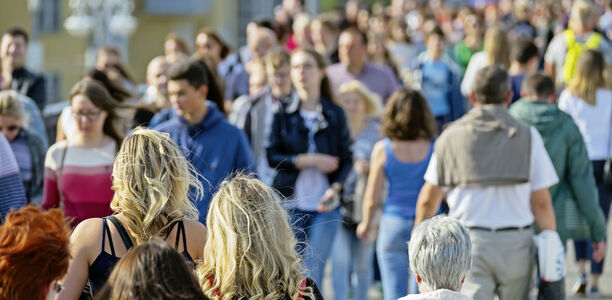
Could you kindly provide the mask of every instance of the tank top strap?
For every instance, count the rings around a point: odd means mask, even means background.
[[[101,253],[104,252],[105,242],[106,236],[108,233],[109,245],[111,250],[111,254],[112,256],[116,256],[113,243],[111,234],[109,226],[107,225],[106,218],[102,218],[102,238]]]
[[[184,222],[181,220],[178,225],[179,227],[177,233],[177,234],[180,232],[182,236],[183,246],[183,251],[186,252],[187,252],[187,248],[186,233],[185,229]],[[178,243],[178,235],[177,237],[177,245]]]

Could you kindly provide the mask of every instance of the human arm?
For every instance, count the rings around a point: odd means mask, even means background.
[[[60,191],[58,187],[58,183],[59,177],[57,163],[54,158],[54,154],[56,147],[52,146],[47,152],[44,165],[43,191],[42,208],[45,209],[49,209],[59,207],[60,201]]]
[[[548,188],[543,188],[531,192],[530,200],[531,210],[534,216],[535,221],[536,225],[540,231],[548,230],[552,231],[556,231],[556,223],[555,216],[552,204],[552,200]]]
[[[184,221],[185,229],[185,233],[188,241],[186,249],[195,262],[203,259],[203,251],[206,241],[208,233],[207,229],[201,222],[195,221]]]
[[[356,234],[360,239],[367,240],[373,225],[374,218],[382,209],[385,200],[381,195],[385,182],[384,166],[386,159],[386,155],[383,141],[379,141],[375,145],[373,149],[370,161],[370,170],[364,195],[362,207],[363,206],[362,219],[357,228]]]
[[[67,273],[61,281],[63,288],[61,292],[56,296],[55,300],[71,300],[78,299],[84,287],[88,280],[89,274],[89,267],[95,257],[100,250],[100,244],[102,228],[102,220],[97,217],[92,219],[88,219],[80,223],[75,229],[71,235],[70,240],[70,250],[71,256]]]

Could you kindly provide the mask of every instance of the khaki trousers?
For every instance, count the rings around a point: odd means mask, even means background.
[[[494,295],[498,295],[500,300],[524,300],[528,298],[534,264],[535,247],[533,239],[533,231],[530,227],[526,229],[496,232],[474,229],[469,231],[472,244],[472,251],[473,263],[471,271],[469,272],[462,289],[462,293],[471,297],[475,300],[494,300]]]

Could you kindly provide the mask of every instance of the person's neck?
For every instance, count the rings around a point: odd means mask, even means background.
[[[523,74],[528,72],[528,68],[527,64],[520,64],[519,62],[515,61],[513,61],[508,71],[508,72],[510,75],[514,75]]]
[[[103,132],[98,132],[100,133],[94,133],[86,135],[82,133],[80,133],[75,136],[73,145],[88,148],[98,148],[102,146],[107,142],[106,137]]]
[[[287,91],[289,92],[283,93],[282,91],[277,93],[272,92],[271,94],[273,98],[280,99],[281,99],[285,98],[291,95],[291,90]]]
[[[204,101],[201,106],[198,109],[191,113],[185,114],[184,117],[188,124],[191,125],[195,125],[201,123],[203,120],[208,111],[208,107]]]
[[[429,58],[435,61],[436,61],[440,60],[442,56],[442,52],[438,51],[429,50],[427,53],[428,53]]]
[[[356,62],[352,64],[347,64],[347,68],[348,72],[354,75],[356,75],[362,72],[363,68],[365,67],[366,61],[364,60],[360,62]]]
[[[300,107],[301,109],[311,111],[315,111],[320,102],[320,92],[318,91],[298,90],[298,95],[300,99],[301,102]]]
[[[351,134],[352,137],[354,137],[361,133],[366,127],[367,126],[366,117],[364,116],[356,116],[354,117],[349,117],[349,130]]]

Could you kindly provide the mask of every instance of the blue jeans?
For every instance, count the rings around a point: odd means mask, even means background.
[[[357,238],[355,228],[345,226],[341,226],[336,236],[332,250],[332,282],[335,300],[345,300],[349,298],[349,288],[351,285],[351,273],[354,272],[358,283],[354,287],[353,300],[368,300],[368,290],[370,285],[373,280],[373,261],[374,243],[364,241]]]
[[[414,223],[414,219],[395,216],[382,215],[376,248],[381,272],[384,300],[394,300],[408,295],[408,286],[410,277],[408,255],[408,248],[407,246]],[[413,284],[413,290],[417,287]]]
[[[342,219],[339,208],[325,213],[319,213],[315,211],[304,211],[297,209],[290,209],[289,213],[293,227],[294,232],[298,241],[297,250],[302,257],[304,265],[308,272],[308,276],[315,282],[317,286],[322,287],[323,274],[326,261],[330,254],[334,239]]]
[[[612,198],[612,192],[605,187],[603,183],[603,172],[605,161],[601,160],[599,161],[592,161],[594,172],[594,174],[597,186],[599,198],[599,204],[604,214],[606,222],[608,221]],[[576,260],[584,260],[591,259],[591,274],[600,274],[603,272],[604,260],[598,263],[592,260],[592,247],[590,241],[575,241],[574,244],[575,248]]]

